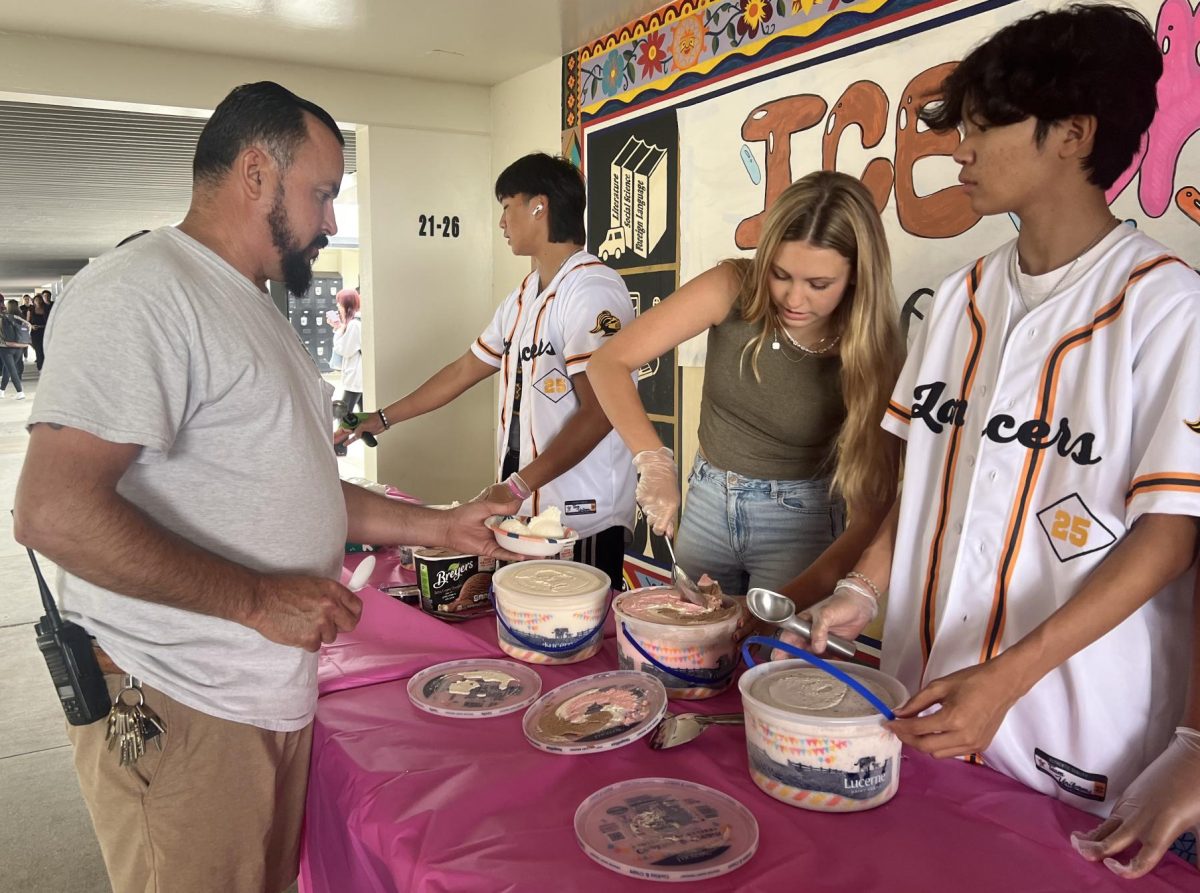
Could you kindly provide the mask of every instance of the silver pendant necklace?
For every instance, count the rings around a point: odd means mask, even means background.
[[[798,342],[786,329],[776,326],[775,331],[775,337],[771,344],[772,350],[781,350],[782,346],[779,339],[779,335],[781,331],[789,344],[796,349],[809,356],[820,356],[826,354],[834,348],[840,341],[840,335],[829,338],[820,339],[815,347],[809,347]]]

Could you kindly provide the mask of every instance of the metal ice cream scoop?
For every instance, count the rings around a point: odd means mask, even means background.
[[[807,621],[795,616],[795,604],[786,596],[770,590],[759,588],[751,588],[747,595],[747,605],[754,616],[766,622],[796,633],[811,642],[811,626]],[[858,650],[854,643],[833,635],[828,635],[826,650],[843,658],[853,658]]]
[[[663,537],[672,560],[672,581],[675,589],[680,593],[684,600],[696,605],[705,606],[706,600],[696,584],[690,578],[677,562],[670,537]]]
[[[743,713],[708,715],[691,713],[667,714],[647,739],[650,749],[658,750],[671,748],[689,742],[701,734],[707,726],[712,724],[727,725],[744,725],[744,717]]]

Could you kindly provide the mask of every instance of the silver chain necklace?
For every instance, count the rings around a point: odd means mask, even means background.
[[[810,356],[820,356],[826,354],[834,348],[840,341],[840,335],[829,338],[820,339],[817,344],[822,346],[811,348],[800,343],[784,328],[776,326],[775,331],[775,338],[771,345],[773,350],[781,350],[779,335],[781,330],[787,342],[793,347],[799,350],[804,354]]]
[[[1059,289],[1069,278],[1081,258],[1098,245],[1112,230],[1114,222],[1119,224],[1119,220],[1110,214],[1109,219],[1105,221],[1096,237],[1073,259],[1063,275],[1056,282],[1040,303],[1045,304],[1057,293]],[[1010,273],[1013,286],[1017,293],[1019,299],[1027,311],[1033,310],[1021,287],[1019,268],[1019,250],[1014,245]]]

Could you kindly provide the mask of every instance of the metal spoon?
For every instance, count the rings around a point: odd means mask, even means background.
[[[693,604],[701,606],[706,605],[706,599],[699,589],[677,562],[670,537],[663,537],[672,560],[672,582],[675,588],[685,600]]]
[[[811,641],[811,626],[809,622],[795,616],[795,604],[786,596],[770,590],[759,588],[751,588],[747,596],[747,605],[754,616],[764,621],[792,631]],[[854,643],[830,634],[827,640],[827,650],[844,658],[853,658],[858,650]]]
[[[725,725],[744,725],[744,714],[740,713],[708,715],[689,713],[680,714],[669,714],[658,724],[653,732],[647,739],[650,748],[656,750],[667,749],[689,742],[702,733],[707,726],[712,724]]]

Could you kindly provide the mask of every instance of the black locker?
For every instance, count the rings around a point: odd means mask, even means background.
[[[332,353],[333,329],[329,326],[326,313],[337,308],[336,296],[342,287],[342,276],[334,274],[316,274],[307,292],[300,297],[286,293],[286,312],[290,322],[323,374],[331,370],[329,363]],[[277,303],[281,303],[282,286],[271,282],[271,292]]]

